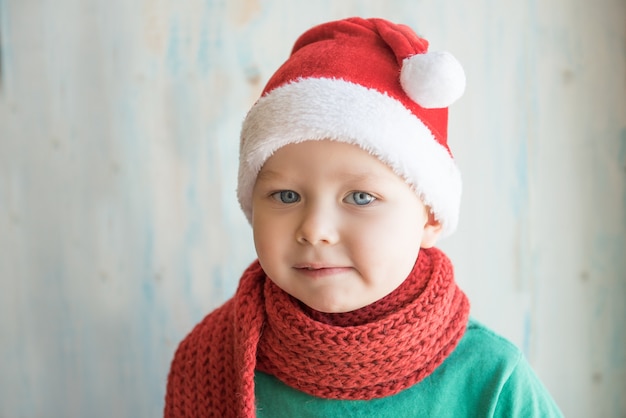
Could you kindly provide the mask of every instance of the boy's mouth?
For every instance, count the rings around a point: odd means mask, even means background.
[[[297,264],[293,267],[296,269],[303,270],[318,270],[334,268],[340,268],[339,266],[331,265],[333,264],[313,263],[300,263],[302,264]]]
[[[319,264],[299,264],[292,267],[296,270],[310,277],[319,277],[328,276],[346,273],[352,269],[347,267],[333,265]]]

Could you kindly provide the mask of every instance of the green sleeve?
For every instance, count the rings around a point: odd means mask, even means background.
[[[511,374],[503,385],[498,397],[494,416],[505,418],[539,417],[543,418],[558,417],[564,417],[553,399],[530,366],[521,354],[517,365],[513,368]]]

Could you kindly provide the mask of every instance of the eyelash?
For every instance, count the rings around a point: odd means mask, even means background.
[[[343,200],[347,200],[350,198],[351,202],[347,202],[353,204],[354,204],[358,206],[365,206],[369,205],[375,201],[376,199],[374,196],[366,192],[360,191],[354,191],[356,192],[352,192]],[[357,203],[355,198],[357,195],[360,199],[364,198],[368,201],[366,202],[361,204]]]
[[[292,204],[297,202],[300,201],[300,196],[297,192],[290,190],[284,190],[276,192],[275,192],[271,194],[271,197],[280,202],[284,204]],[[284,199],[288,194],[292,194],[293,196],[296,200],[290,201],[285,201],[285,199]],[[286,200],[290,200],[292,199],[288,199]]]
[[[359,206],[366,206],[372,203],[378,199],[369,193],[361,191],[356,191],[348,194],[348,196],[344,199],[347,203],[352,204]],[[301,197],[298,193],[292,190],[280,190],[282,191],[275,192],[271,194],[271,197],[280,202],[284,204],[292,204],[300,201]],[[357,195],[359,199],[366,199],[367,201],[361,204],[357,203]]]

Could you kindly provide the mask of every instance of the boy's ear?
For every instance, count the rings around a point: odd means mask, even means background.
[[[428,213],[428,217],[427,221],[425,225],[421,243],[421,248],[430,248],[434,246],[438,239],[442,231],[442,226],[440,222],[436,219],[433,213],[429,209]]]

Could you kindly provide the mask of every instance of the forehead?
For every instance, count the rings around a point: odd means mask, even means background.
[[[366,181],[373,185],[375,183],[381,186],[390,182],[406,185],[406,181],[376,157],[356,145],[336,141],[324,140],[311,140],[284,146],[277,150],[265,163],[257,176],[256,183],[275,180],[296,180],[310,182],[317,182],[325,179],[343,183],[353,183]]]
[[[356,145],[343,142],[328,140],[307,140],[302,142],[289,144],[282,147],[275,151],[268,159],[263,166],[261,170],[269,166],[279,166],[283,164],[289,164],[295,161],[304,162],[320,163],[326,165],[331,162],[338,161],[352,167],[364,167],[379,166],[387,168],[385,164],[376,157],[360,147]]]

